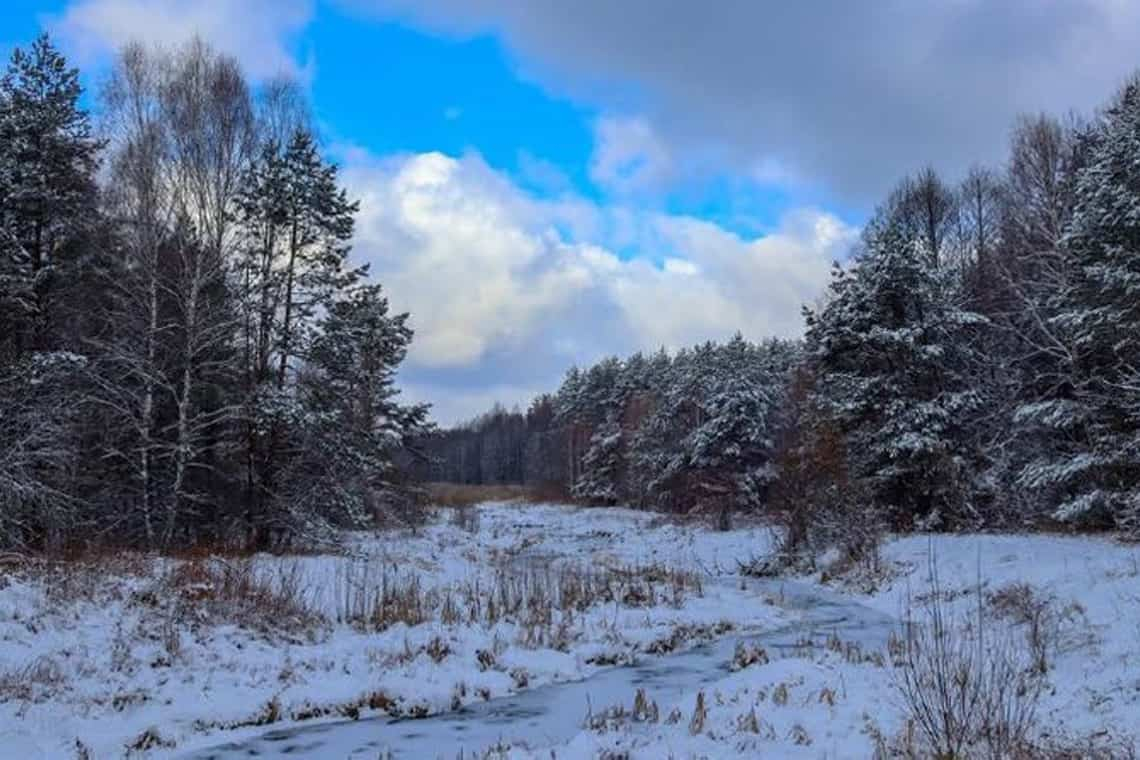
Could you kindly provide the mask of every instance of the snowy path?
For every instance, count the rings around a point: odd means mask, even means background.
[[[738,642],[761,645],[773,659],[803,646],[808,639],[819,647],[831,634],[869,649],[882,649],[894,624],[892,617],[847,598],[805,583],[773,581],[748,581],[748,590],[774,597],[803,616],[795,623],[768,631],[745,631],[678,654],[640,659],[631,666],[603,669],[586,680],[543,687],[422,720],[378,718],[308,725],[268,731],[257,737],[183,755],[186,760],[226,760],[255,756],[262,758],[325,757],[332,758],[374,758],[387,751],[395,758],[454,758],[495,746],[528,747],[532,750],[566,743],[582,730],[583,721],[591,707],[596,712],[613,705],[631,705],[636,689],[644,689],[650,699],[663,706],[677,702],[683,695],[725,678]]]

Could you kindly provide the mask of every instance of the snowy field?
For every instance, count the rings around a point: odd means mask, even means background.
[[[139,557],[108,558],[96,567],[7,567],[0,578],[0,741],[4,757],[122,757],[128,752],[161,758],[287,725],[382,716],[423,717],[558,682],[580,681],[605,668],[685,649],[735,630],[761,630],[778,626],[791,616],[763,597],[711,579],[766,546],[767,534],[761,527],[724,534],[668,524],[642,512],[508,505],[487,505],[461,520],[445,509],[421,532],[354,536],[342,555],[234,560],[161,561]]]
[[[928,602],[936,588],[944,617],[959,629],[975,630],[981,619],[987,641],[1006,645],[1013,661],[1033,668],[1039,647],[1047,662],[1030,734],[1038,748],[1022,758],[1130,758],[1140,750],[1140,548],[1094,537],[960,535],[956,536],[909,536],[889,541],[883,550],[883,572],[827,584],[864,610],[891,616],[898,637],[875,649],[871,639],[824,626],[802,637],[803,646],[791,651],[766,648],[766,659],[657,710],[676,717],[674,722],[624,720],[604,731],[584,731],[564,748],[558,757],[688,758],[750,755],[786,758],[861,758],[927,756],[917,727],[909,726],[896,663],[904,659],[900,621],[909,619],[929,625]],[[815,585],[826,579],[821,572],[805,580]],[[632,719],[632,702],[624,706]],[[963,757],[984,756],[972,751]]]
[[[933,565],[945,613],[958,625],[982,619],[993,637],[1007,636],[1020,657],[1034,654],[1033,633],[1046,660],[1034,738],[1059,746],[1096,745],[1117,757],[1136,746],[1128,731],[1140,723],[1140,550],[1098,538],[971,536],[899,538],[886,544],[880,568],[788,579],[744,578],[739,567],[771,546],[766,528],[747,525],[725,534],[628,510],[497,504],[457,513],[444,509],[420,532],[351,537],[341,553],[314,556],[168,560],[126,556],[103,559],[95,566],[4,566],[0,573],[0,745],[3,757],[44,758],[455,757],[460,753],[521,758],[869,757],[907,740],[906,711],[898,690],[899,622],[930,600]]]

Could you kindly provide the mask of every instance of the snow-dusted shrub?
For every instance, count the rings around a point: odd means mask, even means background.
[[[1027,583],[1012,583],[988,594],[987,601],[997,617],[1009,620],[1023,628],[1028,649],[1032,653],[1034,666],[1042,675],[1049,671],[1051,662],[1057,651],[1075,630],[1079,630],[1087,626],[1082,605],[1076,601],[1062,606],[1054,596],[1040,593]]]
[[[946,605],[932,561],[932,593],[912,601],[906,612],[894,680],[910,722],[917,727],[926,751],[934,757],[949,760],[971,757],[1005,758],[1023,756],[1034,738],[1038,703],[1045,686],[1043,675],[1036,665],[1034,653],[1025,650],[1005,627],[992,625],[983,612],[981,588],[977,590],[978,605],[971,614],[955,615]]]

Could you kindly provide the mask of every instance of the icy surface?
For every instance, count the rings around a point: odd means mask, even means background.
[[[668,522],[649,514],[620,509],[586,510],[552,506],[507,504],[481,506],[474,521],[453,520],[445,510],[421,532],[351,536],[344,554],[254,558],[255,567],[268,578],[293,577],[307,603],[326,617],[319,624],[284,627],[275,620],[219,620],[203,614],[174,614],[162,579],[179,563],[143,557],[120,558],[86,576],[68,568],[64,579],[43,571],[0,573],[0,746],[20,746],[22,757],[71,757],[81,747],[98,759],[123,757],[129,744],[147,747],[131,756],[165,757],[290,726],[318,726],[350,714],[361,718],[439,714],[554,684],[587,679],[614,662],[627,662],[664,640],[680,652],[731,630],[766,630],[794,618],[757,590],[711,581],[768,546],[768,531],[759,525],[721,534]],[[539,627],[508,616],[494,622],[442,621],[436,609],[428,621],[410,626],[399,622],[378,632],[338,621],[350,586],[416,581],[425,593],[488,594],[499,574],[520,569],[540,575],[563,565],[590,569],[668,566],[702,579],[703,588],[673,598],[667,583],[657,584],[654,600],[635,604],[600,602]],[[496,654],[491,664],[479,663],[481,651]],[[574,703],[574,720],[584,712]]]
[[[804,615],[794,623],[769,630],[729,636],[680,654],[641,658],[633,666],[604,669],[584,681],[548,686],[465,708],[459,712],[421,720],[377,719],[306,726],[268,732],[252,740],[231,743],[186,755],[187,760],[226,760],[256,756],[262,758],[320,757],[373,758],[377,756],[399,758],[449,758],[475,756],[489,748],[541,749],[564,744],[575,737],[592,714],[609,706],[631,703],[638,689],[643,689],[648,699],[662,706],[679,702],[687,692],[712,686],[729,676],[729,665],[739,644],[759,645],[774,655],[804,647],[804,638],[815,638],[822,647],[824,635],[837,635],[870,648],[882,648],[895,624],[890,616],[805,584],[752,580],[745,585],[755,591],[782,596],[783,602]],[[593,756],[594,746],[576,746],[574,755]]]

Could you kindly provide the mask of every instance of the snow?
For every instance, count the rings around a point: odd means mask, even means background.
[[[347,706],[364,704],[358,715],[428,715],[554,683],[581,680],[674,636],[682,649],[710,638],[722,623],[737,629],[771,629],[793,616],[736,586],[705,583],[676,597],[668,583],[656,583],[654,600],[644,603],[600,602],[538,627],[521,618],[445,624],[436,609],[427,622],[369,631],[342,621],[349,587],[417,581],[423,594],[440,596],[493,588],[496,576],[521,567],[521,579],[544,577],[565,566],[592,569],[663,565],[706,579],[767,548],[768,531],[758,526],[723,534],[666,522],[653,515],[621,509],[583,510],[555,506],[483,505],[469,530],[443,510],[423,531],[350,536],[343,554],[255,558],[253,565],[260,578],[288,578],[324,620],[292,623],[206,614],[174,616],[164,581],[180,563],[145,557],[116,558],[88,574],[72,567],[62,579],[46,569],[7,572],[0,581],[0,747],[21,746],[21,756],[71,757],[81,745],[95,758],[118,757],[152,726],[163,745],[142,753],[149,757],[171,756],[265,731],[267,726],[223,727],[262,720],[278,728],[313,714],[325,722],[353,714]],[[492,664],[479,666],[480,653],[494,652]],[[384,695],[377,710],[366,705],[372,695]]]
[[[779,579],[742,578],[737,565],[770,548],[769,530],[754,524],[723,533],[625,509],[582,509],[545,505],[493,504],[480,507],[474,521],[453,520],[446,509],[420,533],[353,534],[341,554],[255,558],[258,573],[300,579],[310,606],[326,619],[295,624],[203,614],[173,621],[155,591],[179,561],[120,557],[93,577],[62,581],[48,572],[7,570],[0,579],[0,746],[20,757],[73,757],[82,745],[92,758],[118,758],[152,726],[150,748],[130,755],[156,758],[317,757],[447,757],[494,748],[505,757],[595,758],[608,751],[641,758],[757,755],[794,758],[869,757],[905,725],[887,641],[909,606],[929,592],[933,567],[949,611],[966,614],[983,601],[1023,584],[1062,612],[1039,713],[1039,729],[1055,739],[1074,739],[1104,732],[1136,746],[1126,732],[1140,720],[1140,549],[1103,538],[1042,535],[905,536],[884,544],[881,572]],[[487,588],[510,566],[545,575],[561,567],[643,567],[662,565],[699,574],[702,586],[676,599],[662,586],[652,603],[599,602],[538,628],[519,616],[480,622],[431,620],[374,631],[336,620],[343,615],[346,584],[416,578],[428,595]],[[1024,624],[1005,618],[995,621],[1024,641]],[[392,715],[440,717],[393,721]],[[639,688],[646,700],[634,710]]]
[[[894,538],[883,548],[883,558],[894,577],[868,595],[852,589],[840,593],[853,604],[901,620],[912,601],[930,590],[934,572],[949,615],[964,620],[976,608],[979,585],[984,597],[1026,583],[1039,598],[1050,598],[1063,614],[1038,715],[1038,738],[1076,747],[1090,737],[1116,749],[1105,757],[1140,748],[1134,731],[1140,720],[1140,549],[1104,538],[1033,535],[913,536]],[[630,725],[607,735],[585,731],[559,751],[558,758],[594,757],[603,750],[628,752],[630,758],[713,757],[747,754],[786,758],[873,757],[879,735],[887,740],[903,730],[905,713],[885,646],[876,654],[869,639],[840,629],[823,642],[781,658],[769,647],[770,663],[755,665],[704,687],[707,717],[700,732],[689,727],[698,697],[694,692],[661,709],[662,716],[676,709],[682,717],[675,725]],[[1011,621],[1012,635],[1020,639],[1023,632]],[[804,580],[819,588],[819,575]],[[782,685],[787,699],[773,698]]]

